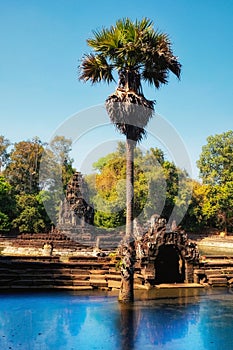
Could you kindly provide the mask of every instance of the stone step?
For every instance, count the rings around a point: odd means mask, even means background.
[[[1,289],[7,286],[9,287],[10,285],[11,287],[12,283],[13,285],[16,280],[9,280],[7,281],[0,281],[0,289]]]
[[[134,283],[134,289],[137,290],[149,290],[150,289],[150,285],[149,284],[143,285],[139,283]]]
[[[105,279],[105,274],[90,274],[89,277],[90,275],[90,279],[94,280],[99,279]]]
[[[85,269],[77,269],[73,268],[68,271],[74,276],[77,275],[86,275],[88,274],[89,276],[89,271]]]
[[[53,285],[53,282],[50,280],[46,280],[36,281],[29,279],[31,280],[24,279],[26,280],[15,280],[12,284],[11,282],[11,286],[18,286],[25,287],[32,286],[49,285]]]
[[[84,274],[86,275],[82,274],[74,274],[76,275],[72,274],[71,276],[72,280],[88,280],[90,278],[90,274]]]
[[[114,268],[109,268],[109,273],[111,274],[112,273],[118,275],[122,274],[121,273],[120,270],[121,269],[117,270]]]
[[[105,276],[107,280],[115,280],[116,281],[121,280],[121,275],[113,274],[106,274]]]
[[[0,258],[0,264],[2,263],[9,262],[7,263],[20,262],[27,262],[27,263],[31,261],[32,262],[59,262],[60,259],[59,256],[55,256],[45,255],[41,256],[37,255],[26,255],[22,256],[12,255],[13,256],[8,255],[6,256],[2,255]]]
[[[227,284],[227,279],[225,278],[210,278],[208,281],[209,284],[215,286],[226,286]]]
[[[90,286],[90,281],[86,280],[74,280],[73,282],[73,286]]]
[[[108,286],[109,288],[120,289],[121,283],[121,281],[109,280],[108,281]]]
[[[84,280],[78,279],[80,280],[74,279],[76,280],[70,279],[62,279],[58,280],[48,279],[28,279],[24,278],[26,279],[12,280],[10,280],[0,281],[0,286],[9,285],[19,285],[23,286],[34,285],[38,285],[38,286],[42,284],[45,285],[72,285],[90,285],[90,281],[88,280]],[[96,281],[91,281],[94,283],[97,281],[98,282],[101,280],[94,280]],[[106,282],[105,280],[104,280],[103,280],[100,281]]]
[[[90,285],[94,286],[95,287],[108,287],[108,282],[105,280],[90,280]]]
[[[226,269],[222,269],[223,272],[226,273],[233,273],[233,267],[227,267]]]
[[[233,267],[233,261],[230,261],[224,260],[222,261],[211,261],[204,263],[204,267],[206,268],[210,267],[214,267],[218,268],[221,267],[221,268],[225,266],[226,267]]]
[[[94,261],[93,262],[89,261],[90,262],[82,261],[75,261],[75,267],[79,267],[83,268],[81,267],[88,269],[88,270],[92,270],[96,268],[103,268],[108,269],[109,265],[109,263],[108,262]]]
[[[109,280],[108,281],[108,287],[111,288],[116,289],[120,289],[121,285],[121,281]],[[142,283],[135,281],[134,284],[134,289],[141,289],[146,290],[144,289],[148,290],[148,285],[143,285]]]
[[[69,273],[64,274],[63,272],[59,273],[51,271],[47,271],[41,270],[43,271],[29,271],[31,272],[25,271],[19,271],[18,273],[10,274],[11,273],[0,274],[0,279],[7,278],[24,278],[26,275],[28,279],[29,278],[37,278],[35,279],[46,278],[58,279],[61,278],[71,278],[69,277],[73,275]],[[80,275],[82,275],[81,273]],[[83,276],[85,276],[84,274]]]
[[[208,277],[219,275],[217,276],[221,275],[219,276],[224,275],[226,274],[222,274],[222,271],[220,270],[210,271],[206,270],[208,271],[205,271],[205,275]]]
[[[89,285],[82,286],[80,285],[75,285],[71,286],[53,286],[54,289],[60,289],[75,290],[93,290],[93,287]]]
[[[22,289],[20,290],[29,289],[34,289],[32,290],[39,289],[52,289],[55,287],[52,285],[47,284],[45,285],[30,285],[26,286],[22,285],[12,284],[9,289]]]
[[[224,278],[229,280],[229,279],[233,278],[233,274],[222,274],[220,271],[219,273],[211,274],[210,275],[206,274],[207,278]]]
[[[58,285],[58,286],[62,285],[66,285],[71,286],[73,285],[73,280],[58,280],[50,282],[51,283],[54,285]]]
[[[90,274],[95,275],[105,275],[106,273],[109,269],[107,268],[102,268],[104,269],[89,270]]]
[[[86,261],[88,264],[88,262],[97,261],[99,260],[99,258],[93,255],[84,255],[80,256],[80,255],[78,256],[73,256],[69,257],[69,261],[73,262],[77,262]],[[103,261],[107,259],[102,260]]]
[[[52,275],[51,274],[51,279],[56,280],[54,281],[65,280],[72,280],[72,276],[70,275],[64,275],[60,274],[62,275],[56,275],[58,276]],[[43,276],[40,277],[43,278]]]

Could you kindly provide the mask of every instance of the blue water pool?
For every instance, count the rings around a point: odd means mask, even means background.
[[[233,296],[228,290],[190,291],[181,290],[182,292],[173,291],[166,295],[163,291],[155,295],[146,294],[136,295],[136,302],[131,306],[125,306],[118,303],[117,297],[104,294],[94,294],[89,295],[81,294],[30,293],[6,294],[0,294],[0,350],[10,349],[35,350],[64,350],[103,349],[142,350],[151,349],[180,350],[233,350]]]

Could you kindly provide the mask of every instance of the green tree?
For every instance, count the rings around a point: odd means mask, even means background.
[[[66,187],[74,172],[74,170],[72,166],[73,160],[70,156],[72,141],[62,136],[56,135],[51,141],[45,148],[40,164],[39,181],[40,185],[40,189],[43,194],[44,204],[46,208],[48,214],[52,221],[55,226],[58,219],[59,207],[61,202],[64,198]]]
[[[39,189],[39,172],[40,160],[44,150],[42,142],[36,137],[29,141],[21,141],[14,144],[14,148],[11,150],[8,164],[4,172],[4,175],[14,189],[15,193],[38,193]]]
[[[207,137],[207,144],[202,148],[202,152],[198,161],[197,164],[200,170],[200,176],[202,179],[203,183],[206,187],[208,192],[202,207],[203,215],[208,221],[208,223],[220,229],[224,229],[227,234],[228,229],[232,230],[233,213],[232,209],[233,199],[233,131],[230,130],[221,134]]]
[[[114,151],[113,153],[111,153],[105,156],[100,158],[94,163],[93,164],[92,166],[95,171],[101,172],[106,165],[107,165],[110,160],[114,159],[115,155],[116,155]]]
[[[16,199],[17,217],[13,221],[13,227],[20,232],[24,232],[35,233],[44,232],[50,230],[51,224],[44,207],[40,194],[35,195],[33,194],[22,194],[16,195]]]
[[[72,167],[73,160],[74,159],[70,158],[70,153],[72,149],[72,140],[65,137],[61,135],[56,135],[52,140],[49,145],[50,150],[52,151],[53,159],[57,165],[58,164],[61,167],[62,171],[62,180],[64,187],[65,188],[74,172],[74,171]]]
[[[2,167],[4,167],[6,165],[9,158],[9,154],[7,150],[10,145],[10,141],[4,137],[5,136],[0,135],[0,175],[2,171]]]
[[[13,217],[14,219],[15,211],[15,201],[14,199],[12,187],[6,180],[3,176],[0,176],[0,232],[9,232],[12,226],[11,224]]]
[[[209,136],[207,139],[207,144],[202,147],[202,151],[199,159],[197,163],[200,171],[200,176],[204,184],[223,184],[233,180],[233,131],[231,130],[221,134],[217,134],[213,136]]]
[[[209,226],[215,227],[221,230],[224,230],[226,234],[230,231],[232,231],[233,225],[233,182],[229,182],[223,185],[213,185],[215,186],[207,185],[202,185],[206,187],[206,194],[204,202],[203,200],[202,210],[203,216]]]
[[[122,182],[124,182],[126,169],[125,163],[125,159],[116,152],[110,154],[105,157],[100,158],[95,164],[98,168],[98,174],[95,175],[95,194],[92,201],[93,201],[95,209],[95,225],[106,228],[112,228],[126,224],[125,223],[125,189],[123,185],[122,187]]]
[[[126,170],[126,228],[125,243],[128,259],[124,260],[130,262],[129,266],[125,266],[125,271],[122,270],[122,284],[119,299],[126,302],[133,300],[133,260],[134,251],[131,242],[133,238],[134,176],[134,149],[137,142],[141,141],[145,133],[144,129],[153,114],[154,108],[154,102],[146,99],[143,94],[142,85],[143,80],[157,88],[162,84],[167,84],[169,70],[179,78],[181,65],[173,54],[170,41],[167,35],[154,31],[153,24],[150,20],[145,18],[140,21],[133,22],[127,18],[116,22],[115,26],[111,26],[109,29],[105,28],[100,31],[94,31],[94,38],[87,40],[88,44],[95,52],[85,56],[81,65],[81,70],[80,79],[85,81],[90,80],[93,84],[102,81],[109,83],[114,81],[113,71],[117,71],[119,80],[117,88],[115,92],[106,99],[106,108],[110,119],[120,132],[126,136],[126,157],[127,161]]]
[[[43,154],[40,165],[40,188],[57,187],[60,183],[64,184],[62,186],[64,190],[74,171],[72,167],[73,160],[70,156],[70,152],[72,149],[72,140],[64,137],[65,136],[57,136],[52,139],[50,143],[45,146]]]
[[[138,147],[135,149],[134,172],[134,213],[138,223],[144,223],[150,219],[151,215],[156,214],[169,218],[175,205],[178,210],[182,210],[183,206],[187,207],[192,191],[192,182],[188,177],[185,171],[179,169],[173,163],[166,160],[163,151],[157,148],[152,148],[144,154]],[[124,185],[125,181],[126,167],[124,152],[120,151],[118,145],[116,152],[111,153],[105,157],[99,159],[96,163],[98,173],[87,177],[88,184],[91,189],[91,197],[96,209],[95,220],[96,225],[106,227],[115,227],[124,225],[126,220],[125,201],[126,194]]]
[[[4,213],[0,211],[0,232],[2,233],[9,232],[11,228],[11,223],[8,216]]]
[[[190,232],[198,232],[207,226],[207,219],[203,212],[203,205],[206,200],[208,193],[207,185],[204,185],[199,182],[195,180],[190,179],[188,182],[188,186],[190,183],[190,191],[192,191],[192,194],[190,200],[188,209],[181,223],[181,226],[186,230]]]

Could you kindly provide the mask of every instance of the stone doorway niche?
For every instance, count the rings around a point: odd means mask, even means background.
[[[162,283],[183,283],[185,279],[185,262],[181,256],[179,251],[175,245],[171,244],[164,244],[159,247],[157,255],[155,261],[155,282],[159,284]]]
[[[136,255],[141,269],[141,273],[144,278],[145,282],[149,282],[150,284],[173,283],[194,283],[194,266],[199,264],[199,253],[196,243],[189,240],[185,232],[176,228],[171,229],[167,225],[165,219],[155,216],[147,232],[140,237],[136,242]]]

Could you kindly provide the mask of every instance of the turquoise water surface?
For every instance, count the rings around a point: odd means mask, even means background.
[[[136,302],[130,306],[125,306],[118,303],[117,297],[103,294],[93,294],[88,296],[84,294],[40,293],[0,294],[0,349],[25,350],[64,350],[103,349],[142,350],[151,349],[182,350],[217,350],[221,349],[232,350],[233,346],[233,296],[229,290],[217,290],[204,291],[170,291],[167,296],[163,291],[156,295],[147,294],[147,301],[144,294],[136,296]]]

